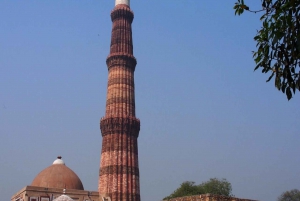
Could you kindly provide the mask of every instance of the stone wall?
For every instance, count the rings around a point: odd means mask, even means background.
[[[30,186],[26,186],[18,192],[11,197],[11,201],[34,201],[32,200],[41,201],[51,201],[65,193],[66,195],[70,197],[75,201],[99,201],[99,192],[95,191],[80,190],[70,189],[48,188],[44,187]]]
[[[247,199],[243,199],[234,197],[230,197],[218,195],[206,194],[200,194],[202,195],[187,196],[175,198],[169,199],[163,201],[254,201],[256,200]]]

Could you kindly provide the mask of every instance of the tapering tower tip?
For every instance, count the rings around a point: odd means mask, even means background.
[[[115,6],[117,6],[119,4],[124,4],[130,7],[130,0],[115,0]]]

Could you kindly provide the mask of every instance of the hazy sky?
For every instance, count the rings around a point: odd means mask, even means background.
[[[254,65],[251,52],[256,46],[253,38],[260,26],[259,15],[247,13],[240,17],[234,16],[234,0],[151,0],[131,0],[131,7],[135,14],[133,25],[134,53],[138,62],[135,73],[136,99],[137,116],[141,121],[141,129],[139,139],[139,155],[141,194],[142,201],[159,201],[174,191],[183,181],[194,181],[200,183],[214,177],[227,179],[232,184],[233,192],[237,197],[270,201],[274,201],[284,191],[300,187],[300,158],[299,93],[288,102],[284,94],[275,89],[273,80],[269,83],[265,82],[268,76],[259,71],[253,73]],[[58,155],[62,155],[66,165],[75,171],[82,181],[86,190],[97,190],[102,136],[99,127],[99,119],[104,116],[108,72],[105,61],[109,51],[111,28],[110,12],[114,6],[114,0],[0,0],[0,172],[0,194],[3,200],[9,200],[12,195],[31,182],[40,171],[52,164]],[[259,8],[260,0],[249,0],[252,8]]]

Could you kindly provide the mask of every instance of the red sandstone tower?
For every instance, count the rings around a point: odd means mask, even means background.
[[[98,188],[100,196],[109,197],[113,201],[140,201],[139,176],[137,139],[139,134],[140,126],[140,121],[135,116],[134,74],[136,64],[136,60],[133,55],[132,32],[131,25],[134,16],[130,8],[129,0],[116,0],[115,8],[111,11],[111,18],[113,23],[110,50],[110,53],[106,61],[108,69],[108,84],[105,116],[100,120],[100,127],[103,138],[102,143],[102,148],[99,177],[99,184]]]

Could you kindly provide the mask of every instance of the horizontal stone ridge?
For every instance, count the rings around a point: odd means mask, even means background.
[[[100,167],[103,167],[115,165],[120,165],[134,167],[139,167],[138,160],[138,154],[133,153],[134,148],[132,147],[134,146],[133,142],[131,142],[127,145],[131,147],[130,150],[117,151],[110,149],[112,150],[106,151],[108,150],[107,148],[105,152],[102,152],[101,156],[101,160]],[[115,139],[110,139],[114,141],[119,140],[115,138],[113,138]],[[135,142],[137,141],[135,140],[134,140]]]
[[[112,78],[108,80],[108,86],[116,84],[120,84],[124,85],[123,84],[125,85],[134,86],[134,80],[132,78],[122,77],[118,77],[116,78]]]
[[[116,19],[121,17],[124,18],[128,19],[131,24],[132,22],[134,17],[134,13],[132,12],[128,6],[123,5],[119,5],[115,7],[111,12],[111,20],[114,21]]]
[[[103,137],[104,136],[111,134],[121,134],[130,135],[136,137],[138,137],[139,132],[140,128],[140,120],[134,117],[127,116],[129,117],[105,117],[100,120],[100,126],[101,132]]]
[[[132,156],[137,158],[138,153],[138,149],[136,139],[134,136],[123,135],[117,134],[112,134],[108,136],[107,136],[102,139],[102,154],[107,153],[105,152],[110,152],[112,151],[122,155],[125,156],[129,154],[135,154]],[[124,161],[127,162],[127,160]],[[126,164],[128,163],[123,163]]]
[[[127,147],[121,146],[114,146],[112,149],[110,145],[109,147],[109,143],[107,146],[103,146],[102,149],[102,154],[113,151],[122,151],[127,153],[125,154],[134,154],[134,158],[135,156],[137,159],[138,151],[137,146],[133,147],[131,151],[129,152]]]
[[[122,165],[113,165],[111,166],[101,167],[99,171],[99,176],[100,176],[108,174],[117,174],[115,175],[122,174],[129,174],[134,175],[139,177],[139,168],[137,167],[133,167]]]
[[[107,58],[106,63],[109,69],[113,67],[126,67],[132,70],[132,72],[134,72],[137,62],[134,56],[130,54],[118,53],[111,53]]]
[[[121,103],[128,104],[130,103],[128,103],[129,101],[132,102],[130,104],[134,104],[135,104],[134,100],[131,101],[127,99],[129,98],[126,97],[114,97],[116,98],[107,99],[106,104],[107,106],[111,104],[116,104]]]
[[[121,193],[116,192],[112,193],[108,193],[108,196],[111,197],[111,200],[122,201],[120,200],[135,201],[140,201],[140,194],[134,193]]]

